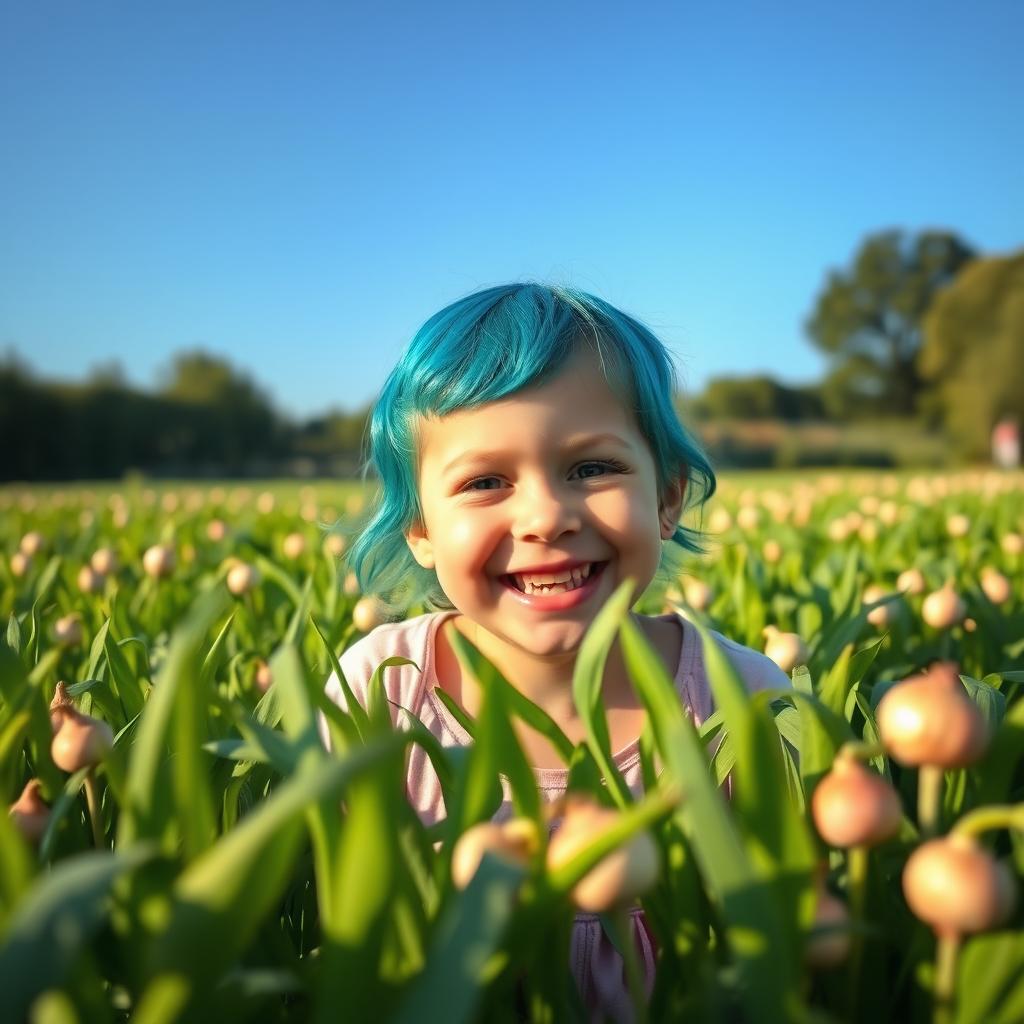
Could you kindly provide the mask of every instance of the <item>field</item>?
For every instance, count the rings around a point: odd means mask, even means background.
[[[690,622],[766,652],[792,677],[792,688],[748,695],[713,642],[704,649],[718,711],[698,731],[684,715],[668,678],[627,616],[628,595],[619,592],[592,626],[572,687],[588,736],[576,746],[510,688],[471,647],[461,653],[488,693],[467,748],[442,747],[424,730],[395,729],[378,675],[367,706],[345,715],[322,696],[339,654],[388,611],[356,590],[343,556],[369,495],[359,484],[145,484],[0,489],[0,782],[13,813],[0,817],[0,962],[6,1019],[40,1021],[550,1021],[585,1019],[567,968],[574,902],[616,856],[623,871],[596,896],[603,926],[624,957],[636,1020],[1006,1022],[1024,1021],[1024,585],[1024,475],[979,471],[956,474],[753,474],[725,478],[701,521],[708,549],[642,597],[641,611],[680,608]],[[598,683],[604,656],[617,636],[649,720],[640,744],[648,792],[635,800],[613,766]],[[560,859],[514,723],[517,717],[546,733],[569,767],[579,806],[599,805],[584,841]],[[448,818],[428,830],[405,801],[402,761],[413,744],[423,745],[442,783]],[[648,1003],[633,946],[623,940],[628,905],[639,894],[657,947],[658,975]],[[500,803],[505,783],[519,829],[481,829]],[[314,722],[325,713],[337,756],[323,750]]]

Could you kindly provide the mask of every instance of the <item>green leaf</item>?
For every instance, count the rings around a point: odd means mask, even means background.
[[[476,722],[455,700],[451,695],[438,686],[434,688],[434,693],[471,739],[475,739],[476,733]]]
[[[603,699],[604,671],[608,655],[615,640],[619,623],[627,614],[632,603],[633,581],[626,580],[615,592],[604,605],[585,634],[577,656],[573,676],[573,696],[576,710],[586,729],[587,745],[605,780],[610,794],[617,806],[624,808],[633,802],[632,795],[615,765]]]
[[[355,696],[349,685],[341,668],[339,660],[322,629],[315,619],[310,615],[310,620],[322,642],[332,668],[334,676],[338,679],[345,701],[345,709],[352,718],[356,726],[359,736],[365,740],[369,734],[369,720],[365,710]]]
[[[991,729],[995,730],[1005,715],[1007,704],[1006,697],[997,689],[989,684],[961,674],[960,679],[968,694],[983,714]]]
[[[476,1020],[476,1010],[492,971],[490,966],[512,918],[518,889],[524,876],[523,869],[487,853],[466,890],[457,896],[444,913],[425,968],[407,994],[395,1019],[397,1024],[460,1024]]]
[[[777,875],[761,875],[753,865],[720,792],[708,773],[703,747],[691,722],[684,714],[679,697],[664,665],[635,625],[626,618],[621,627],[622,651],[631,677],[648,711],[659,752],[667,772],[683,792],[683,803],[675,815],[690,842],[711,896],[719,904],[725,927],[725,937],[734,958],[740,996],[750,1019],[783,1020],[790,1016],[787,1008],[797,998],[798,982],[794,968],[796,955],[786,955],[787,937],[775,889]]]
[[[219,660],[221,651],[224,645],[236,613],[233,609],[204,657],[200,673],[200,689],[205,691],[211,685]]]
[[[11,612],[8,622],[6,637],[6,641],[9,647],[16,653],[20,653],[21,647],[21,628],[15,613]]]
[[[45,878],[39,880],[19,904],[9,924],[0,953],[0,974],[4,979],[4,1012],[12,1020],[23,1020],[33,999],[41,992],[60,986],[78,955],[107,918],[109,893],[116,878],[151,859],[156,854],[153,846],[145,845],[117,851],[87,851],[57,864]]]
[[[124,846],[140,838],[161,839],[180,813],[193,820],[176,824],[187,833],[189,850],[193,856],[205,848],[213,833],[213,812],[206,767],[199,751],[203,737],[200,733],[194,682],[199,676],[199,648],[207,632],[224,607],[226,596],[218,591],[208,591],[196,601],[185,620],[173,635],[167,657],[140,720],[129,764],[125,805],[119,819],[118,847]],[[169,788],[168,755],[172,730],[179,755],[174,761],[185,763],[175,767],[171,775],[176,801],[170,804],[162,795]],[[175,712],[180,700],[186,705],[180,713]],[[189,787],[195,785],[197,792],[190,792]],[[190,742],[191,747],[177,746]]]
[[[955,1018],[956,1024],[972,1024],[981,1020],[989,1024],[1017,1024],[1024,1019],[1024,972],[1020,969],[1024,961],[1024,934],[1018,929],[978,935],[966,942],[958,963],[956,990],[957,994]]]
[[[86,673],[86,677],[90,679],[97,677],[100,659],[103,653],[106,639],[110,624],[110,620],[108,617],[103,623],[95,635],[92,642],[90,650],[90,656]]]
[[[465,827],[491,816],[496,781],[500,790],[500,776],[504,775],[510,783],[514,807],[518,813],[540,822],[541,804],[535,776],[527,761],[510,722],[504,695],[512,688],[498,670],[486,657],[450,624],[446,628],[446,636],[465,673],[475,678],[483,694],[482,705],[477,719],[468,786],[459,819]]]
[[[188,1008],[209,990],[247,947],[257,927],[275,907],[290,876],[303,838],[299,819],[312,804],[335,798],[358,777],[398,757],[407,739],[395,732],[339,760],[325,760],[282,783],[271,795],[189,865],[175,883],[169,924],[154,940],[147,985],[132,1021],[139,1024],[188,1019]]]
[[[124,708],[126,717],[133,718],[141,713],[146,703],[145,690],[137,673],[133,670],[121,648],[128,640],[115,642],[108,628],[104,635],[104,651],[106,655],[111,685],[116,692]]]

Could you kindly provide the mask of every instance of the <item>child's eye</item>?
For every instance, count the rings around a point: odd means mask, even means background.
[[[489,490],[496,489],[502,485],[500,479],[494,476],[476,478],[465,483],[460,490]]]
[[[600,461],[591,461],[582,463],[575,467],[574,474],[581,479],[585,479],[600,476],[610,472],[626,472],[626,466],[614,460],[602,460]]]

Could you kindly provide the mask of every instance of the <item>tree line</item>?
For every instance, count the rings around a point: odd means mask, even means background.
[[[865,238],[849,267],[829,272],[805,322],[808,340],[828,356],[828,370],[821,382],[793,387],[765,374],[714,378],[700,394],[681,402],[685,415],[699,425],[729,421],[815,422],[852,425],[882,418],[943,432],[957,458],[984,457],[993,425],[1005,417],[1024,422],[1024,250],[1008,256],[981,256],[952,232],[928,231],[912,236],[894,229]],[[119,477],[131,469],[152,474],[225,476],[294,473],[356,474],[369,409],[336,411],[297,423],[278,413],[269,395],[245,372],[202,350],[178,353],[159,388],[148,392],[130,385],[116,367],[99,368],[85,382],[69,384],[42,380],[13,355],[0,365],[0,480],[21,480]]]
[[[0,480],[27,480],[119,477],[129,471],[168,476],[260,476],[301,473],[355,474],[368,410],[335,412],[297,423],[279,414],[268,395],[245,373],[221,358],[200,350],[178,353],[165,382],[153,392],[131,386],[116,369],[103,369],[84,383],[57,383],[40,379],[14,356],[0,363],[0,434],[7,442],[0,447]]]

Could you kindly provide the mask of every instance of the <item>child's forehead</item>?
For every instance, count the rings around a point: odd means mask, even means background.
[[[440,413],[425,413],[417,416],[413,428],[418,458],[450,458],[453,451],[488,450],[524,450],[571,451],[592,444],[607,444],[619,439],[625,447],[647,446],[633,409],[606,381],[599,368],[572,367],[539,385],[525,388],[498,399]]]

